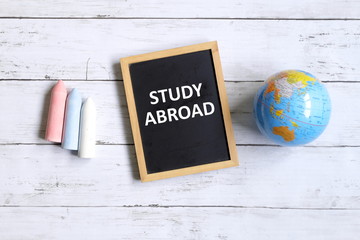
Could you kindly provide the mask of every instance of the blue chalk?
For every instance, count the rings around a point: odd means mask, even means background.
[[[80,95],[77,89],[73,89],[69,95],[68,96],[66,102],[66,106],[64,123],[64,127],[62,139],[62,147],[65,149],[73,150],[77,150],[78,148],[79,131],[80,119],[80,113],[82,104],[82,100]]]

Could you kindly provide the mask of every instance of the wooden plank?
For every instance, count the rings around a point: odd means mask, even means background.
[[[273,147],[238,147],[238,155],[241,162],[241,166],[191,175],[145,183],[140,182],[133,145],[97,145],[97,159],[79,159],[74,152],[70,152],[55,145],[1,145],[0,150],[0,205],[5,206],[146,206],[154,205],[167,206],[233,206],[256,207],[303,208],[360,209],[359,189],[360,175],[359,147],[301,147],[295,148]]]
[[[250,0],[198,1],[185,0],[179,1],[149,0],[147,1],[135,0],[128,1],[104,0],[100,2],[95,0],[69,1],[62,1],[58,0],[48,1],[38,1],[32,0],[25,3],[17,1],[5,0],[0,2],[0,17],[70,17],[123,18],[141,17],[142,18],[218,18],[346,18],[359,18],[359,11],[360,5],[358,1],[333,1],[319,0],[313,1],[309,0],[297,1],[276,0],[274,1]]]
[[[44,140],[50,94],[50,89],[56,83],[53,81],[0,81],[0,108],[2,112],[0,119],[0,144],[26,143],[49,143]],[[97,138],[98,144],[126,144],[133,143],[126,100],[124,91],[123,82],[115,81],[66,81],[65,84],[69,90],[73,88],[78,88],[83,97],[92,97],[97,105],[98,116],[97,129]],[[360,83],[326,83],[332,99],[333,112],[329,126],[317,140],[309,145],[313,146],[360,146],[360,122],[360,113],[352,108],[360,90]],[[274,144],[259,133],[252,115],[253,97],[262,83],[258,82],[226,82],[226,86],[236,142],[238,144]]]
[[[276,21],[217,20],[171,19],[165,21],[161,19],[52,19],[44,21],[43,19],[1,19],[0,44],[0,51],[2,55],[0,61],[0,79],[83,79],[90,80],[121,79],[119,64],[119,58],[138,54],[184,46],[214,40],[218,40],[225,80],[238,81],[249,81],[266,79],[270,75],[280,70],[296,68],[306,70],[314,74],[324,81],[360,81],[360,58],[354,57],[360,55],[360,26],[359,21]],[[58,31],[66,26],[66,31]]]
[[[68,208],[0,208],[0,239],[34,239],[38,240],[45,239],[69,239],[73,238],[90,239],[134,239],[134,235],[138,239],[234,239],[266,239],[287,240],[294,235],[298,239],[318,240],[319,239],[336,240],[340,239],[357,240],[360,233],[360,225],[358,220],[360,216],[360,211],[339,210],[335,211],[329,211],[269,209],[209,208],[93,208]]]

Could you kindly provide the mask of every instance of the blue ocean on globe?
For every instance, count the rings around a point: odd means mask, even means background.
[[[331,104],[329,95],[325,86],[318,79],[308,72],[297,70],[286,70],[278,73],[272,76],[261,86],[256,95],[254,101],[254,115],[258,127],[262,133],[276,143],[285,146],[294,146],[306,144],[318,138],[325,129],[329,122],[331,111]]]

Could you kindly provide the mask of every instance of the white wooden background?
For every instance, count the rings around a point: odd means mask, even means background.
[[[110,0],[53,1],[37,0],[19,1],[0,0],[0,239],[254,239],[310,239],[359,240],[360,233],[360,1],[305,0],[301,1],[271,0],[178,1],[152,0],[145,1],[135,0],[122,1]],[[122,57],[193,44],[218,39],[240,162],[238,167],[147,183],[140,183],[118,59]],[[304,147],[287,148],[274,145],[259,133],[252,118],[252,99],[261,82],[272,73],[291,68],[307,70],[324,81],[332,97],[333,113],[327,130],[318,140]],[[49,101],[49,91],[58,79],[63,79],[68,89],[77,87],[85,97],[94,97],[98,111],[97,158],[89,160],[77,158],[75,154],[43,140]]]

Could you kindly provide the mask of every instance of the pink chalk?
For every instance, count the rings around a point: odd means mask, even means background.
[[[57,83],[53,88],[51,92],[51,97],[49,109],[47,125],[45,137],[46,140],[54,142],[61,142],[63,129],[64,114],[65,110],[65,106],[67,94],[66,88],[65,87],[63,81],[59,80]]]

